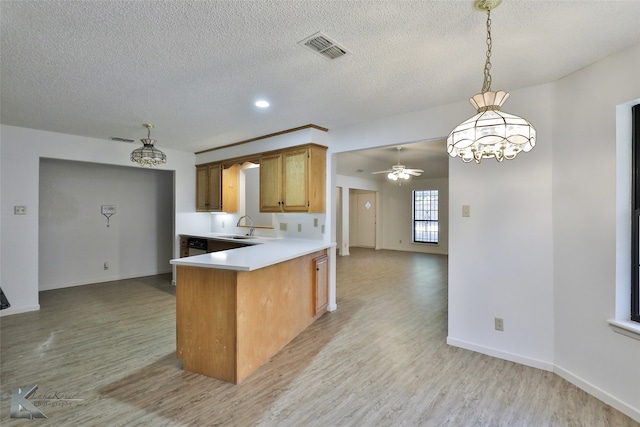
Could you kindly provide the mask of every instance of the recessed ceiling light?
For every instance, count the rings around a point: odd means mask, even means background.
[[[260,108],[266,108],[270,106],[269,102],[268,102],[264,100],[260,100],[255,102],[255,105]]]

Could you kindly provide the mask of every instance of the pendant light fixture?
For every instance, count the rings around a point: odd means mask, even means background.
[[[494,157],[498,162],[515,158],[518,153],[530,151],[535,145],[536,133],[535,129],[526,119],[510,114],[501,111],[502,104],[509,98],[509,93],[502,91],[495,92],[491,90],[491,54],[492,44],[490,11],[498,6],[502,0],[476,0],[474,4],[476,9],[487,13],[487,51],[484,72],[484,80],[481,93],[474,95],[469,101],[479,113],[459,125],[452,131],[447,139],[447,151],[451,157],[460,157],[465,162],[474,161],[479,164],[482,159]]]
[[[142,166],[148,165],[151,167],[166,163],[166,155],[158,149],[154,147],[155,140],[150,138],[150,131],[154,126],[151,124],[142,124],[148,130],[147,138],[140,139],[144,146],[134,150],[131,154],[131,161],[136,162]]]

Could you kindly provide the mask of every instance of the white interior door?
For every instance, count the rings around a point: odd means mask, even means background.
[[[362,247],[375,248],[376,242],[376,193],[371,191],[358,191],[356,195],[355,209],[356,219],[355,223],[356,239],[353,245]]]

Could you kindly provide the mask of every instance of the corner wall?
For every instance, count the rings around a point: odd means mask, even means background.
[[[168,261],[173,258],[173,172],[155,169],[128,167],[48,159],[40,159],[39,233],[39,291],[162,273],[173,271]],[[114,205],[117,212],[108,219],[101,212],[101,205]]]
[[[616,105],[640,98],[640,46],[636,46],[585,68],[556,82],[554,96],[554,110],[553,185],[555,316],[555,363],[559,374],[640,422],[640,341],[614,332],[606,321],[616,318],[616,283],[619,276],[629,278],[629,265],[616,266],[616,227],[621,223],[630,227],[630,215],[619,214],[616,209],[617,170],[616,123]],[[619,285],[629,293],[630,279]],[[626,296],[626,314],[628,320],[630,309]],[[626,200],[630,207],[630,193]]]
[[[39,309],[38,293],[39,287],[39,236],[38,223],[39,201],[39,167],[40,157],[134,167],[140,167],[131,163],[129,157],[134,147],[130,144],[2,125],[0,129],[1,188],[0,211],[0,285],[11,303],[11,307],[0,312],[1,316]],[[174,177],[175,199],[173,208],[175,220],[174,229],[183,232],[195,231],[210,227],[209,215],[194,214],[195,193],[194,154],[164,149],[168,158],[167,163],[157,169],[176,171]],[[27,215],[13,215],[14,205],[27,205]],[[174,242],[174,257],[178,254],[178,243]],[[140,275],[149,273],[146,268]]]
[[[543,85],[513,92],[504,110],[510,113],[525,117],[535,126],[537,133],[537,145],[530,153],[522,153],[513,160],[500,162],[487,158],[480,164],[466,163],[454,158],[449,166],[450,210],[449,282],[449,326],[448,343],[457,346],[546,370],[552,370],[554,357],[553,253],[552,192],[552,148],[555,142],[552,130],[552,117],[553,85]],[[495,331],[494,318],[504,319],[504,331]],[[471,217],[461,217],[462,205],[470,205]]]

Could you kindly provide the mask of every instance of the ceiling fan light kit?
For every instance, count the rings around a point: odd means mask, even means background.
[[[386,173],[389,180],[394,181],[398,181],[399,185],[401,185],[403,180],[409,180],[410,176],[420,176],[424,172],[422,169],[408,168],[405,166],[400,164],[399,157],[399,153],[402,149],[402,147],[396,147],[398,154],[398,164],[391,167],[391,169],[380,171],[372,172],[372,174],[379,174]]]
[[[475,8],[487,13],[487,50],[482,91],[471,98],[470,102],[478,113],[459,125],[452,131],[447,139],[447,151],[451,157],[459,157],[465,162],[474,161],[479,164],[483,158],[494,158],[498,161],[514,159],[521,152],[528,152],[535,146],[536,138],[535,128],[526,119],[501,111],[502,104],[509,98],[509,93],[502,91],[495,92],[491,90],[491,64],[490,60],[492,45],[490,12],[500,4],[502,0],[477,0],[474,4]]]
[[[140,139],[144,146],[134,150],[131,154],[131,161],[136,162],[141,166],[149,165],[151,167],[166,163],[166,155],[160,150],[154,147],[155,140],[150,138],[150,131],[154,126],[151,124],[143,124],[143,127],[147,128],[147,138]]]

